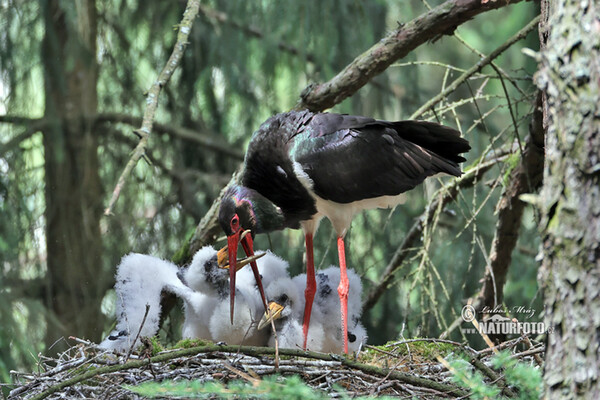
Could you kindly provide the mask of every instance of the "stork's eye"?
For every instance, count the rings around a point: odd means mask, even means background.
[[[282,303],[283,302],[286,302],[288,300],[288,296],[286,294],[282,294],[280,299]]]
[[[233,232],[237,232],[237,231],[239,228],[239,218],[237,214],[233,216],[230,223],[230,226]]]

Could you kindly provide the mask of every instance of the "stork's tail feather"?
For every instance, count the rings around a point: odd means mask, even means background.
[[[407,120],[392,123],[394,128],[400,136],[432,152],[441,157],[454,163],[464,162],[466,159],[459,154],[468,152],[471,148],[468,141],[460,136],[460,132],[452,128],[432,122]],[[453,171],[443,171],[451,173]],[[453,175],[458,175],[454,172]]]

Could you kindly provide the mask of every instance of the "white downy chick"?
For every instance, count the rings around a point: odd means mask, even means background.
[[[266,293],[269,303],[269,307],[276,329],[277,335],[277,339],[281,348],[288,348],[301,349],[303,345],[303,337],[302,316],[304,308],[304,297],[303,293],[299,291],[295,283],[289,278],[281,278],[271,283],[266,289]],[[322,347],[323,328],[320,322],[316,321],[310,325],[308,335],[307,346],[308,350],[321,351]],[[271,329],[270,321],[267,314],[265,314],[258,329]],[[275,336],[272,333],[268,343],[271,347],[275,347]]]
[[[324,331],[322,352],[343,353],[343,341],[341,323],[341,313],[339,296],[337,290],[340,280],[340,269],[336,266],[331,266],[316,274],[317,287],[311,315],[311,325],[316,321],[323,326]],[[360,322],[362,310],[362,301],[361,297],[362,285],[360,278],[352,268],[347,270],[349,282],[348,307],[348,335],[349,351],[357,351],[365,343],[367,338],[366,331]],[[293,278],[298,290],[303,291],[306,286],[306,274],[302,274]]]
[[[230,305],[228,297],[220,300],[216,306],[210,322],[210,332],[215,341],[223,341],[231,345],[241,344],[245,345],[266,346],[269,336],[269,330],[257,330],[258,322],[264,313],[264,309],[254,275],[250,267],[244,267],[237,272],[236,283],[236,292],[233,325],[230,320]],[[264,288],[276,279],[289,278],[287,270],[289,264],[268,250],[263,257],[257,260],[257,265]],[[257,251],[257,255],[262,253]]]
[[[161,292],[165,290],[180,296],[192,307],[198,307],[202,297],[182,283],[178,276],[178,267],[172,263],[153,256],[132,253],[123,257],[117,268],[115,289],[117,298],[116,308],[117,322],[116,328],[99,346],[100,348],[124,351],[132,347],[137,347],[140,343],[140,337],[154,336],[158,332],[161,309]],[[146,305],[150,308],[146,316]],[[134,342],[137,335],[138,339]]]
[[[220,339],[213,337],[210,331],[210,321],[214,311],[220,301],[228,296],[229,292],[229,272],[227,269],[219,268],[217,260],[217,251],[211,246],[206,246],[196,252],[190,265],[183,272],[183,277],[185,282],[190,288],[198,293],[202,296],[198,303],[195,307],[191,307],[187,302],[184,306],[184,322],[182,328],[182,337],[196,339],[206,339],[218,341]]]

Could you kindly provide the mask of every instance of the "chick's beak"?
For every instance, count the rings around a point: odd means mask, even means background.
[[[268,303],[268,308],[260,321],[257,329],[260,330],[262,329],[271,323],[271,321],[281,318],[282,311],[284,310],[285,306],[279,304],[273,301]]]

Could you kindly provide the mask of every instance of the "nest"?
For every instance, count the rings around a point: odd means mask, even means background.
[[[78,399],[99,398],[140,399],[144,397],[128,389],[127,385],[136,386],[143,382],[186,381],[227,383],[234,380],[245,380],[256,386],[264,377],[277,374],[282,381],[290,375],[299,376],[308,386],[325,392],[331,397],[368,395],[373,396],[385,395],[390,396],[428,398],[460,398],[469,395],[469,391],[456,385],[452,380],[453,370],[442,357],[451,352],[463,352],[474,369],[480,370],[489,382],[500,387],[508,398],[515,394],[509,387],[504,387],[502,375],[489,367],[489,360],[493,352],[489,347],[479,352],[454,341],[434,339],[411,339],[379,347],[367,346],[357,355],[345,356],[288,349],[242,346],[231,346],[193,341],[180,344],[192,347],[156,352],[151,341],[145,338],[145,349],[136,354],[117,354],[99,350],[95,344],[75,338],[76,344],[56,358],[39,357],[39,373],[13,373],[18,386],[11,390],[9,399],[56,399],[61,398]],[[515,357],[532,364],[541,363],[540,353],[545,350],[542,344],[532,345],[525,336],[497,345],[496,349],[510,349]],[[519,343],[528,343],[528,350],[516,352]],[[211,398],[221,398],[218,394],[206,394]]]

